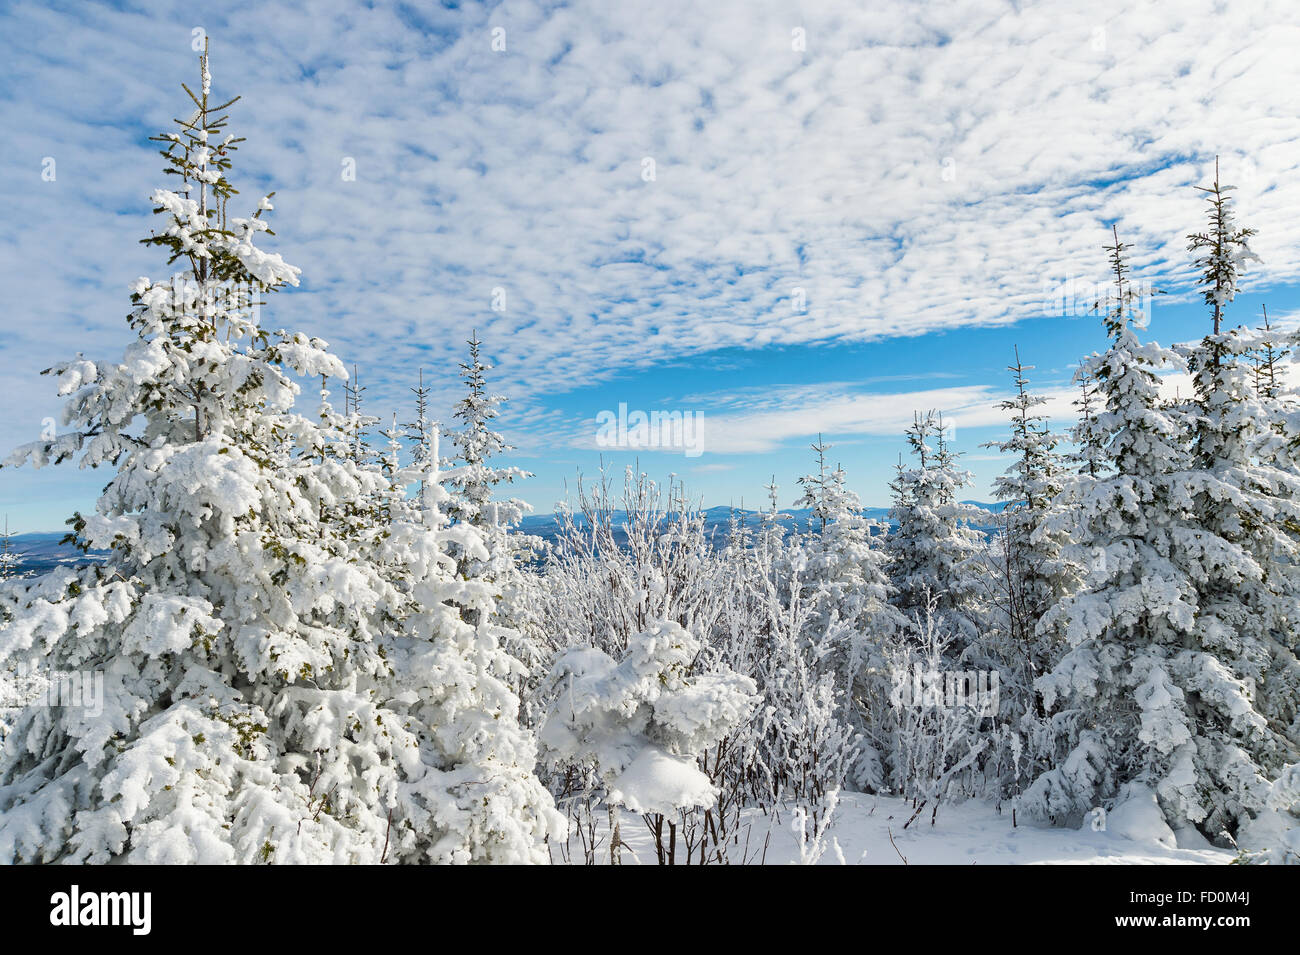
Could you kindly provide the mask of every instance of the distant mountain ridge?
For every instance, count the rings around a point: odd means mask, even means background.
[[[10,539],[10,550],[20,557],[18,568],[20,573],[45,573],[61,566],[73,567],[104,561],[108,555],[108,551],[93,551],[87,554],[68,544],[62,543],[67,532],[42,532],[12,535]]]
[[[724,534],[734,514],[742,517],[747,525],[754,526],[765,511],[737,508],[724,505],[719,505],[702,510],[706,533]],[[557,514],[527,515],[522,521],[519,528],[522,532],[534,535],[550,542],[558,538],[562,524]],[[812,509],[785,508],[778,511],[789,519],[782,523],[792,531],[806,531],[811,527]],[[893,525],[888,518],[891,507],[864,507],[861,512],[864,517]],[[1005,503],[988,503],[976,501],[962,501],[968,504],[989,512],[991,517],[1005,509]],[[988,533],[996,527],[995,522],[991,520],[986,524],[974,525],[976,529]],[[614,514],[617,527],[626,521],[626,511],[616,510]],[[582,514],[574,514],[575,523],[582,524]]]
[[[91,551],[88,555],[62,542],[66,532],[43,532],[13,535],[10,540],[12,550],[20,556],[19,571],[25,573],[44,573],[61,566],[73,567],[104,561],[109,553],[105,551]],[[733,513],[743,517],[747,525],[755,526],[763,511],[719,505],[703,510],[706,533],[714,533],[719,539],[725,534]],[[562,524],[556,513],[524,516],[519,529],[523,532],[536,536],[548,542],[554,542],[559,538]],[[812,513],[810,509],[781,509],[789,519],[783,523],[792,531],[805,531],[809,529]],[[863,517],[888,523],[889,507],[867,507],[862,510]],[[1005,503],[963,502],[990,512],[990,516],[1003,511]],[[626,520],[626,511],[614,511],[618,527]],[[989,533],[995,525],[991,520],[988,525],[976,525],[976,529]],[[581,525],[582,516],[575,513],[575,521]]]

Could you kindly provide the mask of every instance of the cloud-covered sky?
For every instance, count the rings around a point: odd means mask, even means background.
[[[51,4],[15,1],[0,8],[0,276],[7,304],[0,322],[0,445],[31,440],[58,405],[39,369],[76,352],[110,358],[125,344],[126,285],[138,275],[166,275],[157,253],[135,243],[150,229],[147,194],[163,181],[148,138],[186,107],[178,83],[195,79],[194,38],[209,37],[216,96],[240,94],[231,129],[248,137],[233,175],[248,201],[276,189],[273,247],[303,270],[303,286],[275,298],[267,321],[322,336],[360,369],[372,412],[400,411],[420,366],[448,407],[465,338],[476,327],[496,365],[493,386],[513,399],[504,424],[536,478],[520,492],[547,511],[576,467],[593,467],[596,414],[620,405],[700,411],[712,443],[701,458],[641,454],[643,469],[681,472],[709,504],[757,496],[769,473],[788,483],[805,468],[803,447],[821,430],[838,444],[865,500],[880,504],[900,425],[915,408],[942,407],[969,432],[962,440],[983,486],[997,468],[977,446],[994,435],[1013,342],[1067,413],[1070,363],[1103,344],[1097,322],[1052,308],[1051,287],[1104,281],[1103,245],[1116,222],[1144,278],[1170,291],[1153,312],[1150,334],[1167,342],[1201,334],[1184,237],[1202,216],[1192,185],[1209,181],[1217,153],[1262,258],[1238,307],[1239,321],[1300,306],[1300,120],[1296,117],[1300,7],[1277,3],[730,2],[433,4],[324,2]],[[55,515],[86,506],[106,475],[0,473],[0,505],[24,530],[57,526]]]

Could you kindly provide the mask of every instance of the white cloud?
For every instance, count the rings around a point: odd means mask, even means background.
[[[1187,270],[1182,238],[1202,214],[1191,186],[1208,178],[1216,152],[1239,187],[1243,218],[1260,229],[1256,283],[1300,276],[1300,122],[1295,115],[1300,8],[1270,3],[961,4],[923,7],[910,3],[660,2],[651,17],[635,5],[582,2],[554,8],[523,2],[448,10],[333,3],[232,3],[201,13],[212,40],[216,92],[242,92],[232,127],[249,138],[235,170],[250,203],[257,188],[278,189],[275,247],[304,269],[304,288],[276,299],[272,320],[323,335],[369,376],[376,407],[403,400],[418,363],[440,371],[439,398],[456,390],[447,377],[474,326],[499,364],[497,387],[517,398],[522,431],[547,426],[545,396],[627,369],[715,349],[905,335],[1042,314],[1046,287],[1071,275],[1101,275],[1107,223],[1117,219],[1145,274],[1177,289]],[[6,232],[0,240],[0,274],[10,303],[0,340],[14,368],[2,382],[4,403],[25,409],[0,429],[5,444],[23,439],[48,387],[34,372],[78,350],[111,356],[124,338],[125,282],[164,266],[134,242],[149,227],[145,197],[161,178],[144,139],[183,107],[177,84],[195,72],[189,41],[198,9],[178,2],[60,12],[18,1],[0,17],[5,73],[0,108],[8,138],[0,166]],[[731,450],[760,449],[802,431],[793,408],[722,419]],[[824,430],[897,429],[898,412],[863,394],[803,406],[826,414]],[[984,420],[987,388],[939,392],[961,419]],[[491,52],[490,26],[506,28],[507,52]],[[58,159],[57,182],[40,181],[43,156]],[[356,159],[356,182],[340,179],[343,158]],[[806,30],[807,52],[791,50],[793,28]],[[491,310],[492,289],[506,291],[507,311]],[[655,159],[655,181],[642,180],[643,158]],[[791,309],[795,288],[807,296],[806,312]]]

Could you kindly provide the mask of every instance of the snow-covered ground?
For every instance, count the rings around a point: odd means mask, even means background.
[[[1080,830],[1031,826],[1022,821],[1013,829],[1009,810],[999,814],[990,803],[972,801],[942,806],[933,825],[927,807],[905,831],[903,827],[913,813],[910,801],[899,798],[843,793],[827,835],[827,849],[818,864],[864,864],[887,865],[920,864],[973,865],[1043,864],[1179,864],[1222,865],[1233,861],[1234,853],[1212,847],[1197,834],[1181,837],[1182,848],[1177,848],[1168,829],[1136,812],[1108,820],[1107,829],[1095,832],[1089,823]],[[733,855],[753,863],[786,864],[799,861],[799,843],[790,813],[782,814],[779,822],[754,810],[748,817],[750,828]],[[625,812],[622,818],[623,864],[657,864],[653,838],[640,816]],[[608,863],[608,831],[600,827],[597,862]],[[577,834],[570,836],[570,862],[580,863],[584,856]],[[563,862],[559,849],[551,851],[554,862]],[[832,838],[838,843],[840,854],[829,844]]]

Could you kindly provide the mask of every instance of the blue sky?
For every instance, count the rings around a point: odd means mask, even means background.
[[[655,478],[677,473],[704,504],[758,503],[772,474],[790,505],[819,431],[867,504],[881,504],[913,409],[945,410],[982,499],[1001,466],[981,444],[997,437],[1014,345],[1066,425],[1073,362],[1105,344],[1095,317],[1063,313],[1051,290],[1070,279],[1087,295],[1105,276],[1103,245],[1116,222],[1143,279],[1162,288],[1146,333],[1165,344],[1200,336],[1206,319],[1193,294],[1184,237],[1202,216],[1194,184],[1209,181],[1217,152],[1261,254],[1232,316],[1254,323],[1264,302],[1283,325],[1300,316],[1300,149],[1293,94],[1299,83],[1300,9],[1268,3],[1060,4],[788,2],[657,3],[649,10],[613,3],[423,5],[324,3],[227,3],[212,11],[180,3],[7,3],[0,14],[0,272],[8,304],[0,324],[0,447],[31,441],[60,406],[40,369],[76,353],[112,358],[125,343],[126,286],[138,275],[165,276],[165,262],[135,241],[150,229],[148,192],[163,183],[149,137],[184,108],[179,83],[195,78],[194,38],[210,38],[216,95],[242,93],[231,126],[247,138],[234,175],[248,201],[276,189],[273,248],[303,270],[303,286],[273,299],[266,322],[318,334],[361,371],[371,413],[407,412],[407,390],[422,366],[444,417],[459,391],[453,372],[474,327],[497,366],[493,385],[512,399],[502,423],[521,465],[537,473],[518,493],[547,512],[577,472],[637,462]],[[88,508],[109,475],[67,468],[0,472],[0,510],[19,531],[56,529],[74,508]],[[596,416],[625,404],[632,410],[696,412],[703,422],[703,454],[597,447]]]

